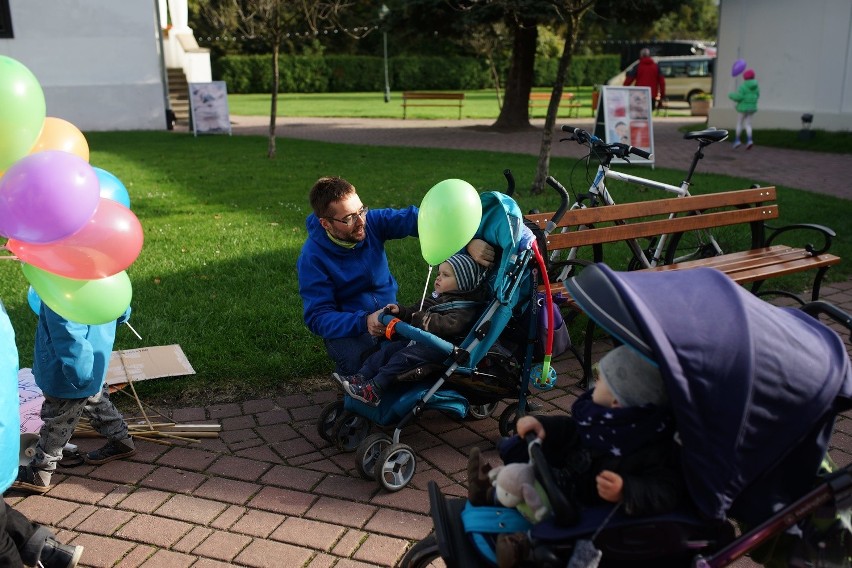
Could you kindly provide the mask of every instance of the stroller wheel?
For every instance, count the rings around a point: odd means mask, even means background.
[[[320,437],[330,443],[334,443],[333,433],[336,422],[343,412],[344,404],[342,400],[332,402],[325,406],[320,415],[317,424],[317,430]]]
[[[388,446],[379,455],[375,471],[377,480],[382,487],[389,491],[394,492],[403,488],[412,480],[416,467],[416,457],[411,447],[401,443],[396,443]]]
[[[508,405],[501,414],[499,418],[499,431],[502,436],[507,437],[514,434],[517,421],[523,415],[519,413],[519,404],[515,402]]]
[[[433,533],[414,544],[404,556],[399,564],[400,568],[425,568],[440,565],[435,562],[441,558],[436,535]]]
[[[473,419],[480,420],[490,417],[496,409],[498,404],[496,401],[492,403],[485,404],[479,405],[471,405],[469,408],[469,414]]]
[[[383,433],[377,433],[369,436],[360,443],[356,451],[356,469],[361,477],[368,480],[375,480],[376,472],[375,468],[379,458],[383,450],[393,443],[392,439],[387,435]]]
[[[338,449],[342,451],[349,452],[354,451],[360,442],[366,438],[369,433],[372,424],[367,419],[363,417],[348,411],[344,411],[337,423],[334,429],[333,436],[334,441]]]

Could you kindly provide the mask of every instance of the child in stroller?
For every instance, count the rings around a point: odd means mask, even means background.
[[[447,340],[454,341],[464,337],[477,319],[488,298],[486,288],[481,284],[486,270],[466,254],[457,253],[439,265],[433,293],[422,302],[406,308],[391,303],[385,308],[385,312],[396,316],[402,321]],[[391,386],[398,376],[429,363],[439,364],[446,359],[446,355],[427,345],[415,342],[399,341],[394,345],[379,350],[368,357],[357,374],[344,376],[332,374],[348,395],[373,407],[380,405],[382,392]]]
[[[517,421],[517,435],[500,443],[500,455],[505,463],[529,462],[525,439],[530,433],[541,441],[543,454],[564,502],[559,513],[558,523],[571,525],[579,521],[581,508],[616,503],[630,516],[645,516],[673,512],[685,498],[685,486],[679,466],[677,445],[674,439],[673,419],[658,367],[645,359],[630,347],[622,345],[607,353],[597,365],[598,378],[593,390],[586,392],[573,404],[571,416],[524,416]],[[469,500],[472,505],[495,505],[492,488],[488,487],[490,465],[481,463],[479,448],[473,448],[469,463]],[[529,555],[529,543],[525,532],[500,534],[495,542],[498,568],[517,566]]]
[[[473,506],[466,500],[445,499],[435,483],[428,485],[435,533],[414,546],[400,565],[425,567],[428,558],[442,557],[447,566],[494,565],[494,544],[499,533],[526,531],[531,543],[530,565],[564,567],[579,541],[590,538],[603,553],[602,565],[666,565],[714,568],[728,565],[775,538],[792,538],[824,558],[832,551],[825,543],[849,541],[850,533],[838,523],[831,525],[842,536],[832,541],[811,518],[823,507],[847,511],[852,503],[852,467],[824,476],[819,476],[837,413],[852,409],[852,371],[846,347],[836,332],[816,319],[822,313],[851,328],[851,317],[825,302],[812,302],[799,309],[776,307],[759,299],[716,270],[700,268],[678,271],[618,273],[596,263],[565,282],[567,289],[580,308],[612,337],[658,363],[671,404],[681,448],[681,465],[690,502],[674,514],[632,520],[619,511],[609,519],[607,509],[584,509],[580,522],[568,528],[546,520],[534,525],[514,517],[511,509]],[[531,443],[530,452],[543,484],[549,486],[540,447]],[[849,565],[850,551],[841,548],[842,565]],[[814,565],[798,557],[799,564],[789,557],[785,565]],[[731,524],[733,518],[744,530],[738,538]],[[785,532],[797,523],[797,533]]]

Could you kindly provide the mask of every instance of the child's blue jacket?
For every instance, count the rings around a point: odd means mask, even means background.
[[[95,395],[100,391],[104,382],[115,338],[117,323],[123,323],[129,319],[130,308],[116,321],[98,325],[88,325],[69,321],[47,307],[46,303],[42,301],[35,341],[33,372],[36,383],[43,393],[56,398],[77,399]]]
[[[326,339],[332,339],[357,336],[366,332],[366,315],[395,302],[398,285],[390,271],[384,247],[385,241],[417,235],[417,207],[411,206],[405,209],[370,209],[366,218],[366,238],[351,249],[344,248],[331,241],[315,215],[308,215],[306,222],[308,236],[297,262],[299,290],[303,303],[303,315],[305,323],[311,332]]]

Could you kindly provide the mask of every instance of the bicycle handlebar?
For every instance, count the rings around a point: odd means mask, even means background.
[[[561,126],[562,131],[572,134],[577,142],[582,145],[587,145],[596,150],[600,150],[605,152],[610,156],[623,159],[632,154],[639,157],[650,160],[653,154],[639,148],[627,144],[619,143],[608,144],[594,135],[582,129],[566,125]]]

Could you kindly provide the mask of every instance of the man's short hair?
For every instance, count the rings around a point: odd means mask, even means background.
[[[312,187],[309,194],[309,201],[314,213],[318,217],[327,217],[330,204],[342,200],[352,193],[355,193],[355,188],[350,182],[340,177],[333,176],[320,178]]]
[[[650,54],[650,49],[646,47],[647,48],[642,48],[640,51],[640,57],[650,57],[651,53]]]

